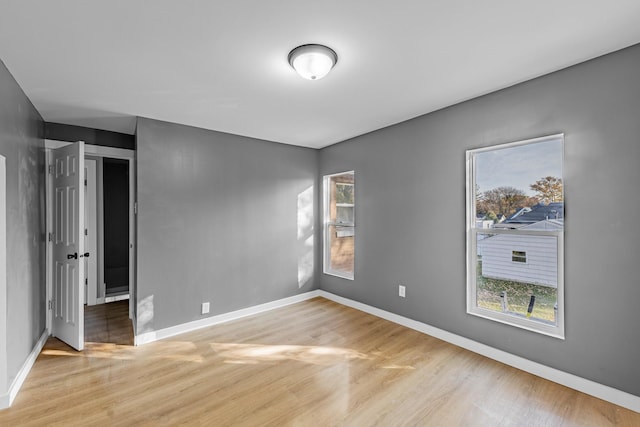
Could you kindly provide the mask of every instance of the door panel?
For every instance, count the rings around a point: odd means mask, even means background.
[[[82,351],[84,343],[84,249],[84,146],[81,141],[52,151],[53,155],[54,230],[52,254],[54,270],[53,285],[53,315],[52,334],[76,349]]]

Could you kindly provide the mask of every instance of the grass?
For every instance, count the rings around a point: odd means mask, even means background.
[[[507,310],[511,312],[526,316],[529,303],[531,296],[535,294],[535,304],[531,315],[532,319],[538,319],[555,323],[555,311],[554,307],[557,300],[557,288],[518,282],[489,278],[482,276],[482,264],[479,260],[478,265],[477,288],[477,300],[478,306],[484,308],[495,311],[502,312],[501,292],[506,291],[507,297]]]

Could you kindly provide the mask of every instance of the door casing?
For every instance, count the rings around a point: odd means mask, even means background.
[[[9,385],[7,375],[7,343],[7,302],[6,257],[7,253],[6,236],[6,158],[0,154],[0,253],[0,294],[2,297],[0,299],[0,394],[7,390]],[[10,404],[9,398],[4,403],[0,397],[0,408],[4,408]]]
[[[98,164],[99,159],[92,158],[89,156],[85,156],[85,227],[87,231],[85,234],[85,250],[91,253],[90,257],[85,259],[85,268],[87,281],[86,285],[85,302],[88,305],[94,305],[100,303],[99,298],[97,298],[99,282],[99,261],[101,252],[98,248],[98,226],[99,222],[98,215],[99,210],[97,178]]]

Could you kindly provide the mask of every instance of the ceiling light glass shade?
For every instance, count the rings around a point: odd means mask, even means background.
[[[297,47],[290,52],[288,57],[290,65],[294,68],[299,75],[306,79],[313,80],[317,80],[322,78],[327,75],[329,71],[333,68],[337,61],[337,54],[331,49],[325,46],[316,44],[308,44]]]

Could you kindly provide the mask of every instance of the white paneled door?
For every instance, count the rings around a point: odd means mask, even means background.
[[[53,186],[53,233],[52,237],[53,287],[52,303],[53,315],[52,334],[77,350],[82,350],[84,346],[84,260],[89,254],[84,252],[84,170],[84,142],[80,142],[53,150],[51,170]]]

